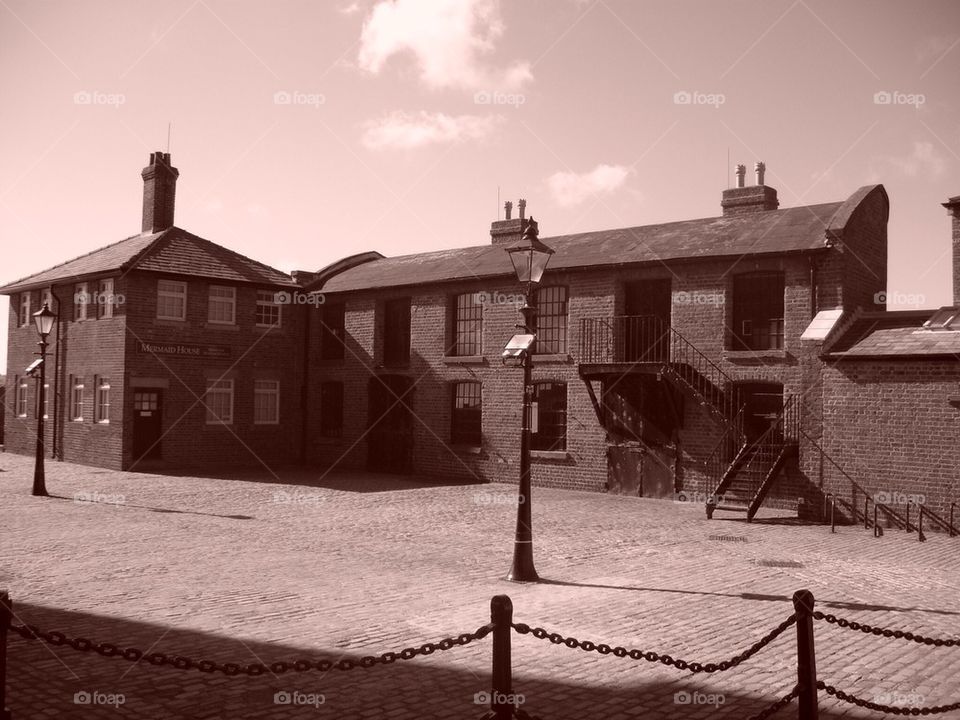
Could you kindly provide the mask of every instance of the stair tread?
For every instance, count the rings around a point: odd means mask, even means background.
[[[715,507],[716,510],[722,510],[742,512],[747,512],[750,508],[746,505],[733,505],[724,503],[716,506]]]

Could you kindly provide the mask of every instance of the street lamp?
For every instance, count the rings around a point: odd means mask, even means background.
[[[44,415],[45,393],[45,359],[47,348],[47,338],[51,331],[56,317],[45,302],[41,310],[33,314],[35,325],[40,338],[39,344],[40,348],[39,373],[39,387],[37,407],[37,414],[38,422],[34,479],[33,483],[32,496],[49,496],[45,487],[44,458]]]
[[[538,240],[538,224],[531,217],[527,222],[520,241],[506,248],[519,281],[526,286],[524,305],[520,310],[524,324],[518,327],[523,333],[515,335],[507,345],[502,356],[505,364],[519,364],[523,369],[523,398],[520,455],[520,476],[513,562],[506,580],[517,582],[535,582],[539,580],[533,561],[531,505],[530,452],[532,388],[532,350],[536,337],[536,307],[531,304],[531,294],[539,284],[550,258],[554,251]]]

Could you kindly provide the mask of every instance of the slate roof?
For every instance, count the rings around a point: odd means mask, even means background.
[[[922,324],[934,314],[934,310],[914,311],[896,311],[863,313],[854,319],[849,327],[843,331],[830,348],[827,356],[835,359],[854,358],[938,356],[952,357],[960,362],[960,330],[924,329]]]
[[[728,256],[778,254],[823,249],[831,220],[846,203],[836,202],[726,217],[715,217],[652,225],[540,238],[556,252],[550,262],[549,271]],[[494,245],[489,242],[482,245],[373,260],[344,271],[329,278],[318,290],[328,293],[446,281],[466,280],[514,274],[503,245]]]
[[[289,275],[179,228],[173,227],[158,233],[136,235],[98,249],[45,270],[0,287],[0,294],[10,294],[21,291],[118,271],[141,270],[216,279],[228,281],[285,286],[297,286]]]

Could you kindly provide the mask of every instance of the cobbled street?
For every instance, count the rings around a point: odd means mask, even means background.
[[[524,585],[506,582],[513,542],[516,486],[437,484],[381,475],[294,470],[216,478],[124,473],[48,461],[48,498],[30,497],[33,459],[4,453],[0,458],[2,588],[10,590],[15,622],[140,650],[243,665],[303,659],[335,661],[392,651],[474,631],[489,621],[491,596],[507,593],[514,603],[514,620],[568,636],[705,663],[726,660],[747,648],[793,612],[792,593],[808,587],[826,614],[936,637],[957,637],[960,626],[960,539],[928,531],[928,542],[894,529],[877,539],[861,528],[801,526],[771,516],[754,522],[705,518],[701,505],[534,488],[533,507],[536,565],[543,582]],[[490,688],[491,638],[372,668],[228,677],[54,647],[10,633],[6,692],[14,720],[38,718],[142,719],[479,718],[485,710],[474,698]],[[757,655],[724,672],[694,674],[665,665],[564,647],[526,634],[512,633],[514,688],[527,712],[539,718],[748,718],[793,688],[796,681],[796,629],[791,627]],[[819,621],[815,623],[818,678],[863,699],[937,706],[960,701],[960,650],[871,635]],[[880,718],[888,716],[840,702],[820,691],[821,718]],[[774,717],[796,717],[796,701]]]

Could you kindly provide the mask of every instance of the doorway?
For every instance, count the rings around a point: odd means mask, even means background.
[[[162,391],[158,389],[146,389],[134,391],[134,410],[132,454],[135,461],[146,459],[157,459],[161,457],[162,419]]]
[[[623,362],[663,362],[669,360],[671,315],[672,303],[670,278],[663,279],[647,279],[628,282],[624,287],[625,297],[624,304],[625,324],[622,337]]]
[[[413,471],[413,383],[411,378],[399,375],[381,375],[369,379],[369,418],[371,428],[368,439],[367,465],[370,470],[379,472],[408,473]]]

